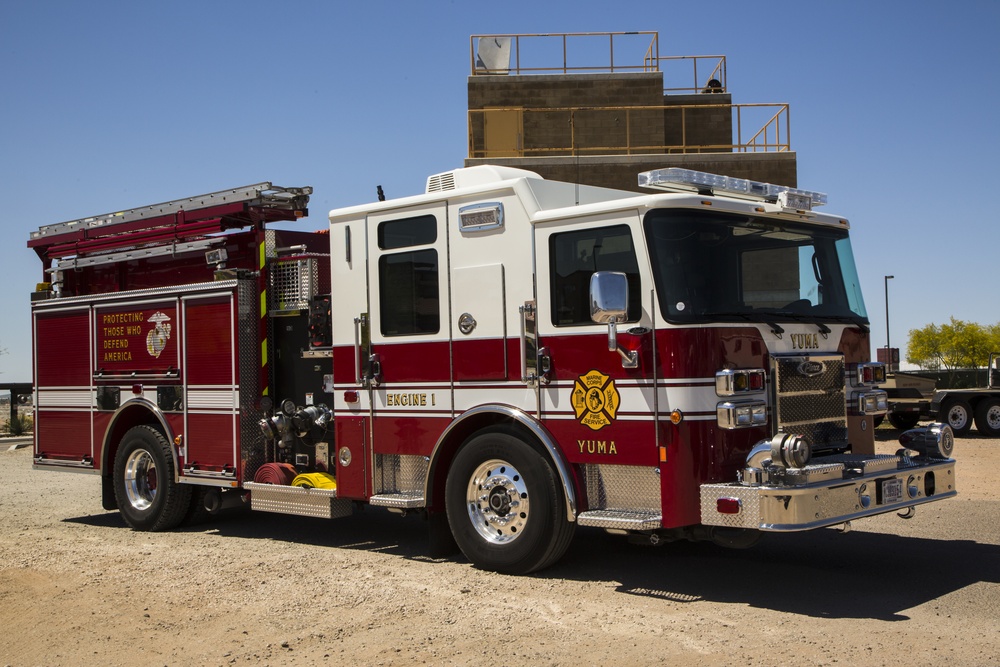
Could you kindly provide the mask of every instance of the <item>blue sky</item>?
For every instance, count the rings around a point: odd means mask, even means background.
[[[0,178],[5,191],[0,252],[5,286],[0,292],[0,382],[30,381],[30,293],[41,276],[41,263],[26,246],[29,233],[42,225],[262,181],[316,188],[304,229],[322,228],[328,209],[374,200],[377,183],[392,197],[419,193],[428,175],[460,166],[467,153],[466,103],[470,34],[659,31],[661,55],[725,54],[728,59],[728,83],[735,102],[788,102],[791,106],[791,143],[798,156],[800,187],[830,193],[829,211],[849,218],[875,346],[885,346],[884,275],[895,275],[889,283],[891,343],[903,347],[908,330],[955,318],[989,324],[1000,320],[991,292],[999,268],[992,254],[1000,216],[989,205],[999,179],[1000,3],[994,2],[682,2],[447,2],[219,2],[71,2],[4,0],[0,3],[0,61],[4,85],[0,103]]]

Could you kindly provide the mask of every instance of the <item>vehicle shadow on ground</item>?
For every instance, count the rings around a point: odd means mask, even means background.
[[[620,593],[683,603],[703,601],[733,603],[820,618],[908,620],[902,612],[980,582],[1000,583],[1000,546],[965,540],[934,539],[855,531],[846,534],[830,529],[783,535],[766,535],[756,547],[746,550],[730,550],[707,543],[676,542],[657,547],[641,546],[597,529],[579,529],[566,555],[554,566],[533,576],[552,580],[617,582]],[[462,554],[431,558],[428,523],[419,516],[400,517],[379,508],[368,508],[336,521],[244,511],[227,512],[202,524],[177,529],[186,532],[250,540],[265,539],[325,548],[364,550],[417,561],[467,564]],[[129,530],[116,512],[69,519],[65,521],[110,530]],[[983,508],[985,521],[994,510]],[[145,541],[155,534],[143,533]]]
[[[429,546],[428,522],[417,514],[401,517],[384,509],[364,506],[350,516],[333,520],[251,511],[247,509],[226,510],[190,525],[183,525],[170,532],[202,533],[232,538],[275,540],[311,546],[378,551],[415,559],[442,560],[427,557]],[[107,529],[131,530],[117,511],[62,519],[65,522]],[[158,534],[143,532],[147,539]],[[454,557],[443,560],[458,560],[461,556]]]
[[[830,529],[797,534],[767,535],[755,547],[745,550],[724,549],[709,543],[678,542],[659,547],[624,546],[609,535],[595,534],[574,542],[568,555],[550,571],[552,576],[584,581],[609,577],[620,581],[619,592],[681,602],[705,601],[740,604],[820,618],[908,620],[902,612],[980,582],[1000,583],[1000,546],[965,540],[943,540],[854,531],[846,534]]]

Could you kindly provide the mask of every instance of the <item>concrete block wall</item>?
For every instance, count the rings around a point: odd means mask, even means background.
[[[537,158],[470,158],[465,160],[465,166],[488,164],[511,166],[533,171],[548,179],[647,193],[651,191],[639,188],[637,183],[640,172],[669,167],[679,167],[790,186],[797,187],[797,162],[795,152],[769,152],[765,153],[675,154],[665,155],[541,157]],[[809,186],[822,191],[821,185],[816,184]]]
[[[475,110],[494,108],[555,109],[586,107],[600,107],[661,106],[663,98],[662,72],[646,73],[548,75],[542,76],[471,76],[468,81],[468,109]],[[571,112],[524,112],[522,145],[529,155],[569,155],[574,145],[582,150],[614,147],[662,145],[663,134],[662,113],[649,111],[597,110]],[[480,154],[485,146],[485,130],[481,114],[470,114],[470,149],[472,155]],[[623,150],[602,151],[609,154],[627,152]]]
[[[797,168],[795,152],[733,153],[731,149],[734,139],[732,99],[729,93],[677,95],[664,95],[662,73],[637,73],[506,76],[471,76],[468,81],[468,109],[524,109],[519,122],[501,122],[502,134],[522,132],[518,145],[525,151],[519,158],[516,149],[495,154],[515,156],[484,158],[486,128],[482,114],[470,114],[470,153],[465,165],[498,164],[530,169],[550,179],[637,191],[637,174],[645,170],[675,166],[797,187]],[[533,112],[529,109],[561,109],[582,107],[619,107],[615,109]],[[664,150],[664,146],[704,146],[684,153]],[[650,109],[631,109],[627,107],[654,107]]]
[[[663,103],[663,83],[662,72],[647,73],[585,74],[518,76],[495,75],[485,76],[470,76],[468,80],[468,109],[494,108],[511,106],[522,107],[552,108],[588,106],[657,106]]]
[[[662,103],[665,107],[673,107],[664,109],[664,146],[703,146],[710,151],[726,150],[734,141],[731,94],[664,95]]]

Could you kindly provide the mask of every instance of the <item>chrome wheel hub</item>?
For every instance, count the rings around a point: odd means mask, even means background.
[[[481,537],[492,544],[504,544],[519,538],[527,522],[529,513],[529,499],[523,477],[512,465],[505,461],[494,459],[485,462],[476,468],[470,478],[467,490],[467,504],[469,519]]]
[[[132,453],[126,462],[124,474],[124,484],[127,497],[131,506],[138,510],[145,510],[149,508],[155,499],[157,490],[156,475],[156,464],[149,452],[140,449]]]

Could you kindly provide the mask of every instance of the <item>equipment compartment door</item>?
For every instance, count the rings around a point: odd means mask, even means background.
[[[93,468],[97,459],[92,432],[93,396],[92,386],[91,349],[92,340],[91,311],[87,306],[82,308],[51,310],[47,312],[36,310],[33,320],[34,335],[35,421],[35,463]]]
[[[184,380],[186,398],[185,413],[185,462],[188,474],[234,472],[238,464],[237,445],[239,441],[240,387],[238,376],[239,350],[236,327],[235,298],[232,293],[192,296],[183,298]]]

